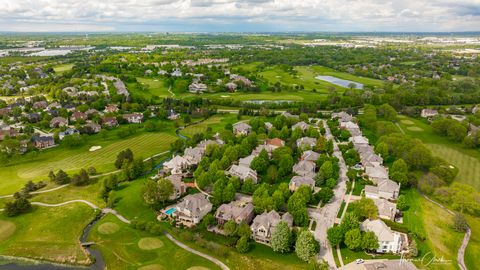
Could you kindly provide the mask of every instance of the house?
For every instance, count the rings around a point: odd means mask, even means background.
[[[176,68],[171,74],[171,76],[176,77],[181,77],[183,75],[182,71],[178,68]]]
[[[123,95],[127,97],[129,96],[129,93],[126,87],[126,86],[123,81],[117,78],[113,81],[114,88],[115,87],[117,90],[117,94],[119,95]]]
[[[229,78],[237,82],[241,82],[244,86],[249,87],[251,87],[253,84],[249,79],[243,76],[242,76],[235,74],[231,74]]]
[[[308,150],[303,152],[300,159],[303,161],[316,162],[320,156],[320,154],[315,152],[311,150]]]
[[[271,139],[267,139],[264,144],[270,146],[273,150],[277,149],[277,148],[285,146],[285,142],[281,139],[277,138],[273,138]]]
[[[281,115],[287,118],[293,118],[298,119],[299,117],[298,115],[294,115],[289,113],[290,112],[283,112]]]
[[[391,180],[383,180],[377,184],[377,186],[366,185],[365,188],[365,196],[368,198],[382,198],[390,200],[394,200],[398,198],[400,190],[400,185],[397,183]]]
[[[358,124],[355,123],[351,121],[347,121],[349,122],[340,122],[339,128],[342,129],[352,130],[359,129],[359,128]]]
[[[249,168],[251,163],[256,156],[257,155],[250,155],[244,158],[240,158],[239,160],[239,164],[238,165],[240,166],[247,167]]]
[[[50,127],[53,128],[57,128],[65,126],[69,125],[68,124],[68,120],[62,117],[55,117],[51,119],[50,123]]]
[[[365,167],[365,174],[370,180],[376,184],[379,183],[384,180],[388,180],[389,178],[387,169],[383,166],[382,165],[378,165],[376,166],[369,166]]]
[[[369,143],[368,139],[366,137],[362,136],[354,136],[349,139],[354,145],[356,147],[364,145],[368,145]]]
[[[101,120],[102,125],[109,127],[113,127],[118,126],[118,122],[116,118],[114,117],[102,117]]]
[[[92,122],[90,122],[83,126],[88,130],[89,133],[97,133],[101,131],[101,126],[99,124]]]
[[[423,109],[421,112],[421,117],[424,118],[431,118],[438,115],[438,111],[434,109]]]
[[[88,117],[87,118],[87,114],[84,113],[79,111],[75,111],[77,112],[74,112],[70,118],[71,121],[76,121],[74,122],[81,121],[85,121]]]
[[[243,182],[247,179],[251,179],[255,185],[258,181],[257,172],[248,167],[235,165],[232,165],[228,171],[227,174],[231,176],[235,176],[237,177]]]
[[[163,166],[165,172],[173,174],[181,174],[186,170],[189,168],[190,164],[188,160],[181,156],[177,155],[170,160],[164,163]]]
[[[124,114],[122,117],[129,123],[141,123],[143,120],[143,114],[139,113],[133,113],[129,114]]]
[[[106,106],[105,107],[104,112],[107,113],[114,113],[119,111],[118,106],[115,104],[110,104]]]
[[[33,145],[38,149],[42,149],[54,146],[55,143],[54,140],[53,136],[49,135],[47,136],[33,136],[32,139]]]
[[[244,122],[238,122],[233,125],[233,133],[238,136],[239,135],[247,135],[252,131],[252,127],[246,123]]]
[[[38,102],[34,102],[32,106],[33,109],[46,109],[48,105],[47,101],[36,101]]]
[[[294,130],[298,128],[302,130],[304,133],[309,127],[310,126],[306,123],[302,121],[300,122],[299,122],[295,124],[290,128],[293,130]]]
[[[231,220],[238,224],[244,223],[249,224],[252,220],[254,216],[254,207],[252,203],[240,200],[241,201],[233,201],[227,204],[222,204],[217,210],[215,214],[215,219],[216,217],[217,223],[222,227],[226,222]]]
[[[269,122],[265,122],[265,128],[268,132],[269,131],[273,128],[273,124]]]
[[[377,207],[378,211],[378,215],[381,219],[385,219],[390,220],[394,222],[397,211],[396,204],[389,201],[385,199],[379,198],[381,199],[374,198],[372,199]]]
[[[4,129],[0,130],[0,141],[4,140],[7,136],[11,138],[13,138],[19,135],[19,132],[14,129]]]
[[[89,109],[85,112],[88,117],[91,117],[95,115],[99,114],[99,111],[95,109],[91,108]]]
[[[292,171],[298,175],[303,176],[309,176],[314,177],[315,175],[316,164],[315,162],[300,160],[302,161],[300,161],[294,165]]]
[[[400,253],[403,244],[407,237],[400,233],[392,230],[381,220],[371,220],[367,219],[361,223],[360,228],[363,231],[371,231],[376,235],[378,239],[379,247],[376,251],[379,253]]]
[[[198,164],[201,160],[204,154],[205,150],[204,148],[198,146],[194,148],[190,147],[186,148],[184,152],[184,156],[183,157],[188,161],[190,165],[198,165]]]
[[[47,110],[61,109],[62,108],[61,104],[57,102],[52,102],[54,103],[49,104],[46,109]]]
[[[77,130],[72,128],[67,128],[65,131],[61,132],[60,131],[58,135],[60,140],[63,140],[64,137],[67,136],[75,134],[79,134],[81,133]]]
[[[181,202],[176,205],[176,210],[174,213],[177,223],[180,223],[188,227],[191,227],[199,223],[203,217],[209,213],[212,209],[212,205],[207,199],[203,193],[195,193],[197,194],[186,195]]]
[[[41,115],[38,113],[28,113],[26,116],[28,122],[32,123],[36,123],[40,121],[41,119]]]
[[[208,90],[208,88],[206,84],[200,83],[193,83],[189,85],[189,92],[194,93],[202,93]]]
[[[273,210],[269,212],[264,212],[264,213],[255,217],[250,227],[252,231],[252,238],[257,242],[265,244],[270,245],[271,238],[273,230],[278,224],[281,221],[285,221],[290,228],[293,224],[293,218],[289,213],[285,213],[282,217],[279,213]]]
[[[298,148],[312,148],[316,145],[317,141],[317,139],[316,138],[306,137],[302,137],[304,138],[297,139],[296,143]]]
[[[343,112],[336,113],[332,113],[332,119],[339,119],[340,122],[348,122],[353,120],[353,116],[347,113],[342,111]]]
[[[291,191],[295,191],[296,190],[301,186],[309,186],[313,191],[313,189],[315,186],[315,181],[312,177],[306,176],[293,176],[289,183],[289,188]]]
[[[180,116],[180,114],[174,113],[176,112],[172,109],[171,109],[169,110],[168,111],[168,119],[171,120],[175,120],[179,118]]]
[[[0,108],[0,116],[9,115],[12,111],[12,109],[8,107],[4,108]]]
[[[169,197],[169,200],[174,200],[179,198],[184,194],[186,193],[187,188],[186,184],[182,181],[182,176],[180,175],[173,174],[165,178],[166,180],[170,181],[173,185],[174,190],[173,194]]]
[[[234,92],[237,90],[237,84],[234,83],[234,82],[230,82],[226,84],[225,85],[225,89],[226,87],[227,91]]]

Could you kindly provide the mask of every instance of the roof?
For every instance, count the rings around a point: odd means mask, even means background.
[[[379,216],[383,216],[394,217],[395,214],[397,210],[396,205],[396,204],[384,199],[379,199],[373,198],[375,199],[372,199],[377,207]]]
[[[256,231],[258,227],[264,227],[267,229],[271,229],[276,226],[279,222],[283,220],[284,221],[291,227],[293,224],[293,220],[292,216],[288,213],[285,214],[281,217],[279,213],[278,213],[274,210],[269,211],[271,212],[265,212],[261,214],[256,216],[253,221],[251,226],[252,230]]]
[[[265,142],[265,144],[275,146],[281,147],[285,145],[285,143],[282,139],[276,138],[272,138],[274,139],[267,139]]]
[[[380,165],[376,165],[378,166],[370,166],[366,167],[365,173],[367,174],[369,178],[382,179],[388,179],[388,172],[386,168]]]
[[[366,219],[365,221],[361,223],[360,228],[363,231],[369,231],[374,232],[378,239],[378,241],[386,242],[390,242],[394,241],[395,237],[395,232],[390,229],[383,221],[378,219],[376,220],[372,220]]]
[[[229,172],[229,174],[237,176],[241,179],[244,180],[248,178],[252,178],[252,180],[256,181],[257,179],[257,175],[256,171],[248,167],[235,165],[232,165],[228,172]]]
[[[233,129],[239,131],[244,131],[244,130],[246,131],[251,130],[251,126],[244,122],[238,122],[233,125]]]
[[[246,218],[253,213],[254,209],[254,207],[252,203],[243,201],[239,200],[241,201],[233,201],[227,204],[222,204],[217,210],[215,214],[215,217],[227,220],[235,220],[238,218],[244,219]]]
[[[378,190],[382,192],[386,192],[391,193],[397,192],[398,193],[400,189],[400,185],[392,180],[387,179],[378,183]]]
[[[300,122],[299,122],[295,124],[292,126],[292,130],[296,129],[297,128],[301,128],[299,129],[305,130],[309,128],[309,125],[306,123],[302,121]]]
[[[315,152],[311,150],[307,150],[302,153],[301,159],[307,161],[311,161],[316,162],[320,156],[320,154]]]
[[[308,176],[294,176],[290,181],[290,183],[294,183],[296,187],[298,187],[302,185],[311,186],[309,187],[314,187],[315,185],[315,180],[312,178]]]
[[[315,172],[316,165],[314,162],[302,160],[293,166],[293,172],[297,173],[298,174],[305,175],[305,173],[311,172]]]
[[[369,142],[367,138],[363,136],[355,136],[351,138],[351,141],[355,144],[368,144]]]
[[[239,166],[251,167],[250,166],[250,165],[253,160],[256,156],[254,155],[250,155],[244,158],[240,158],[239,161]]]
[[[182,202],[178,203],[177,206],[177,210],[178,208],[181,212],[181,209],[185,209],[191,212],[191,216],[195,216],[200,214],[202,213],[202,209],[212,204],[208,201],[203,193],[195,193],[197,194],[192,194],[185,196]]]
[[[303,137],[301,138],[296,141],[297,145],[303,145],[301,144],[312,145],[312,146],[316,145],[317,139],[309,137]]]

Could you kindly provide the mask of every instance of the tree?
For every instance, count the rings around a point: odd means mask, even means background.
[[[281,191],[277,189],[272,195],[272,197],[274,205],[274,209],[277,211],[281,210],[283,207],[285,203],[285,199],[283,194],[282,191]]]
[[[233,184],[234,183],[229,183],[223,191],[222,197],[222,201],[225,203],[226,202],[230,202],[234,200],[235,196],[236,190]]]
[[[378,239],[374,232],[368,231],[366,232],[364,232],[362,238],[362,249],[367,250],[374,250],[378,249],[379,246]]]
[[[459,213],[456,213],[454,217],[454,229],[459,232],[465,232],[467,231],[469,226],[468,225],[467,221],[463,215]]]
[[[66,184],[70,182],[70,178],[67,173],[62,170],[59,170],[55,176],[55,180],[54,180],[56,184],[61,185]]]
[[[354,230],[350,230],[345,233],[345,237],[344,242],[348,249],[349,248],[351,250],[357,250],[361,248],[362,246],[362,238],[361,231],[358,229],[352,229]]]
[[[126,149],[126,150],[120,152],[117,156],[115,163],[115,167],[118,169],[122,168],[122,167],[127,159],[127,163],[129,163],[133,161],[133,153],[130,149]]]
[[[247,178],[242,185],[241,189],[243,193],[251,194],[253,193],[255,189],[255,185],[252,179],[248,178]]]
[[[16,216],[29,211],[31,210],[31,205],[25,195],[19,193],[15,193],[14,197],[14,201],[8,202],[5,204],[4,211],[5,215],[9,217]]]
[[[325,260],[317,261],[318,260],[314,257],[311,257],[309,261],[307,266],[307,270],[329,270],[330,268],[327,262],[323,261]]]
[[[273,230],[271,238],[271,244],[273,251],[280,253],[286,253],[290,251],[291,233],[290,229],[288,225],[285,221],[280,221],[276,227]]]
[[[85,169],[81,169],[79,173],[74,175],[72,178],[71,183],[76,186],[80,186],[87,185],[90,183],[90,178],[86,170]]]
[[[407,174],[408,172],[408,167],[406,163],[403,159],[399,158],[401,159],[397,159],[394,163],[393,161],[392,167],[390,171],[390,173],[394,173],[399,172],[397,173]]]
[[[324,203],[328,203],[334,195],[334,193],[332,189],[328,187],[324,187],[318,192],[314,195],[317,199]]]
[[[378,214],[378,210],[373,200],[365,197],[362,197],[360,200],[356,201],[352,204],[353,209],[353,213],[362,220],[367,219],[376,219]]]
[[[142,189],[143,198],[147,204],[155,204],[158,200],[158,186],[156,182],[154,181],[148,180]]]
[[[305,198],[297,191],[289,198],[287,206],[288,211],[292,216],[295,224],[299,226],[304,226],[307,224],[308,220],[308,216],[307,209],[306,205],[309,200],[305,200]]]
[[[163,205],[174,193],[174,187],[171,181],[161,178],[157,183],[157,187],[158,193],[157,197],[159,201],[161,201]]]
[[[275,183],[276,179],[277,179],[278,175],[277,167],[273,164],[268,167],[266,177],[267,182],[271,184]]]
[[[262,173],[266,171],[268,167],[269,163],[268,153],[264,150],[262,150],[258,156],[253,159],[251,163],[251,167],[252,169],[258,171],[256,172]]]
[[[343,240],[343,232],[341,227],[339,226],[335,226],[330,228],[327,230],[327,238],[329,241],[332,247],[334,247],[340,244]]]
[[[237,225],[233,220],[229,220],[224,224],[223,229],[226,236],[232,236],[236,234],[237,226]]]
[[[297,255],[301,260],[306,261],[307,261],[312,257],[319,252],[319,248],[320,248],[318,243],[311,232],[307,230],[302,230],[304,231],[301,231],[296,241],[295,246],[295,251]]]
[[[382,116],[386,120],[392,122],[396,121],[397,118],[397,114],[396,110],[390,105],[388,104],[384,104],[379,107],[378,114]]]
[[[323,163],[319,170],[324,179],[328,179],[333,177],[334,175],[333,166],[331,161],[327,161]]]
[[[344,234],[348,231],[354,229],[359,229],[359,223],[358,218],[355,214],[351,212],[347,212],[344,217],[340,226],[342,230],[343,234]]]
[[[237,251],[241,253],[245,253],[249,251],[250,247],[249,241],[248,237],[242,236],[237,242],[236,247]]]
[[[385,159],[387,158],[389,153],[389,149],[387,144],[383,142],[381,142],[377,144],[375,148],[375,152],[380,155],[383,159]]]
[[[400,195],[397,200],[397,208],[402,211],[407,210],[409,206],[406,198],[405,195]]]

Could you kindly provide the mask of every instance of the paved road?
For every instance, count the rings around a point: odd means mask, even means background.
[[[316,230],[314,231],[314,235],[317,241],[319,241],[321,246],[319,257],[327,262],[331,267],[335,265],[333,254],[333,250],[327,239],[327,230],[333,226],[340,208],[345,196],[346,190],[346,185],[347,175],[346,177],[347,167],[341,153],[336,143],[326,122],[323,122],[326,133],[325,135],[327,139],[332,139],[334,142],[334,151],[333,155],[339,159],[340,177],[337,185],[334,189],[334,196],[331,202],[320,209],[319,214],[313,216],[317,222]]]
[[[219,266],[222,270],[230,270],[230,268],[222,262],[219,260],[213,257],[203,253],[191,248],[188,246],[177,240],[171,235],[169,233],[165,233],[166,237],[176,244],[178,246],[190,252],[206,259],[214,263]]]

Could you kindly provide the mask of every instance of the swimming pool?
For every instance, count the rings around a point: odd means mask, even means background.
[[[169,209],[165,212],[167,215],[170,215],[176,211],[176,208],[171,208]]]

